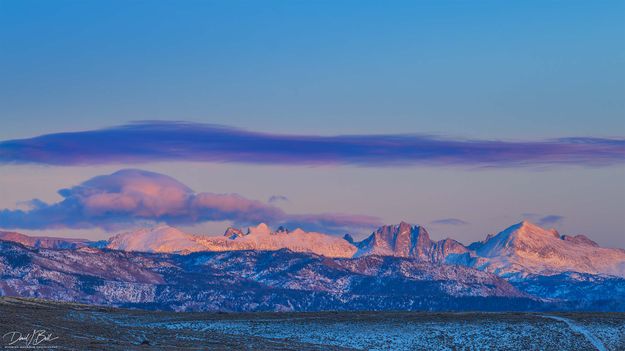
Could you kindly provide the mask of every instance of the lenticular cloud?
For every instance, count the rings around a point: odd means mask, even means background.
[[[257,164],[301,165],[409,166],[418,165],[455,165],[477,167],[546,166],[567,164],[572,165],[595,166],[619,164],[625,162],[625,139],[585,138],[566,138],[538,141],[512,142],[492,140],[453,139],[419,135],[354,135],[332,136],[294,135],[262,133],[215,125],[180,122],[156,122],[152,121],[90,131],[50,134],[28,139],[11,140],[0,142],[0,164],[27,163],[58,165],[78,165],[167,161],[229,162]]]
[[[26,211],[5,209],[0,212],[0,228],[40,229],[53,228],[87,228],[98,227],[106,229],[116,229],[122,226],[145,222],[164,222],[170,224],[190,224],[209,221],[231,221],[240,225],[247,225],[265,222],[272,224],[289,224],[307,229],[324,230],[331,233],[348,230],[369,229],[380,223],[376,217],[342,214],[292,215],[275,206],[258,201],[245,198],[237,194],[196,193],[185,185],[166,175],[135,169],[126,169],[109,175],[97,176],[79,185],[58,191],[64,200],[50,205],[38,200],[31,201],[31,209]]]

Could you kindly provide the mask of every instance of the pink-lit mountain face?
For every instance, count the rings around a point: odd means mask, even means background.
[[[290,231],[283,228],[273,231],[266,225],[262,223],[245,231],[235,228],[228,228],[224,235],[212,236],[189,234],[172,227],[164,226],[121,233],[112,237],[107,241],[96,244],[80,239],[36,238],[17,233],[0,232],[0,240],[14,241],[29,246],[51,248],[74,248],[84,246],[99,246],[114,250],[146,252],[187,254],[193,252],[215,252],[248,250],[271,251],[286,249],[294,252],[309,253],[332,258],[347,258],[377,255],[409,258],[429,263],[464,265],[514,279],[531,275],[553,275],[566,272],[597,274],[625,277],[625,249],[602,248],[583,235],[574,236],[560,235],[556,230],[547,230],[525,220],[508,228],[495,235],[489,236],[483,241],[466,246],[452,239],[433,241],[425,228],[402,222],[397,225],[389,225],[381,227],[364,240],[355,243],[349,236],[343,238],[316,232],[306,232],[300,229]]]
[[[87,240],[55,238],[34,238],[11,232],[0,233],[0,274],[0,294],[122,306],[183,310],[228,310],[251,311],[261,310],[394,309],[418,310],[427,309],[516,309],[520,310],[557,309],[625,310],[625,250],[600,247],[585,236],[561,236],[554,230],[546,230],[528,222],[519,223],[467,247],[452,239],[432,241],[424,227],[404,223],[383,226],[362,241],[356,242],[348,235],[343,238],[296,229],[292,231],[283,228],[273,231],[264,223],[244,230],[229,227],[222,236],[191,235],[173,227],[163,226],[120,233],[105,241],[93,242]]]
[[[328,257],[352,257],[357,250],[355,246],[341,238],[325,234],[313,232],[306,232],[300,229],[289,231],[284,229],[273,232],[266,224],[262,223],[257,226],[248,228],[247,233],[235,228],[228,228],[223,236],[207,236],[188,234],[172,227],[162,226],[151,229],[141,229],[136,231],[119,234],[111,238],[106,246],[110,249],[129,251],[177,253],[185,253],[203,251],[239,251],[244,250],[271,251],[286,249],[296,252],[311,253]]]
[[[604,274],[625,277],[625,250],[619,249],[602,248],[582,234],[574,237],[562,236],[555,230],[547,230],[529,222],[525,221],[512,226],[501,232],[480,242],[468,246],[477,258],[473,266],[477,268],[493,272],[501,276],[551,275],[569,271],[592,274]]]
[[[30,236],[15,232],[8,232],[0,231],[0,240],[16,242],[30,247],[41,248],[63,249],[76,248],[87,246],[92,242],[86,239],[72,239],[66,238],[44,237],[38,237]]]
[[[446,258],[453,254],[455,255],[467,253],[469,251],[462,244],[452,239],[446,239],[435,242],[431,240],[427,231],[422,226],[414,226],[402,221],[399,225],[389,225],[381,227],[364,240],[354,244],[359,248],[355,255],[356,256],[376,255],[415,258],[423,261],[440,263],[445,262]]]

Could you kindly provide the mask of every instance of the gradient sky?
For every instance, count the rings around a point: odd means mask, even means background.
[[[224,125],[262,133],[317,136],[391,134],[429,135],[451,140],[497,140],[531,142],[573,137],[624,139],[625,133],[625,2],[621,1],[405,1],[384,2],[378,1],[14,1],[0,0],[0,141],[30,138],[43,134],[100,129],[139,120],[173,120]],[[290,213],[345,213],[378,216],[385,224],[404,220],[425,225],[435,238],[451,236],[467,243],[525,218],[546,223],[568,234],[585,233],[603,245],[625,247],[625,167],[617,152],[617,162],[597,166],[583,162],[579,165],[535,164],[519,167],[478,167],[474,164],[360,165],[263,164],[186,161],[172,163],[158,159],[137,165],[120,162],[85,165],[0,164],[0,209],[24,208],[24,201],[36,198],[52,203],[61,200],[56,191],[123,168],[139,168],[172,176],[196,192],[237,193],[246,198],[266,202],[274,195],[288,198],[272,203]],[[77,230],[55,229],[43,233],[71,236],[106,237],[101,229]],[[186,228],[206,232],[222,232],[225,222],[197,224]],[[20,231],[41,234],[37,229]]]

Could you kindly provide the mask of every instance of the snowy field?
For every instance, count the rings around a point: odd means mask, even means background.
[[[625,314],[621,313],[408,313],[401,312],[249,313],[190,313],[154,312],[116,309],[33,300],[0,298],[0,334],[20,330],[45,329],[59,338],[51,342],[57,349],[80,350],[176,349],[219,350],[234,349],[261,350],[625,350]]]
[[[612,316],[573,314],[563,315],[555,314],[455,313],[434,314],[420,313],[317,313],[309,315],[292,315],[226,320],[206,320],[154,323],[149,326],[157,329],[209,331],[238,335],[251,335],[280,340],[294,340],[306,343],[336,346],[366,350],[456,350],[460,349],[473,350],[493,349],[504,350],[625,350],[625,316]]]

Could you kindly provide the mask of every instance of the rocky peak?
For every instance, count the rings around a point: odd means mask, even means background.
[[[552,240],[555,238],[559,238],[557,231],[548,230],[540,227],[526,220],[525,220],[507,228],[495,235],[487,237],[487,239],[481,242],[477,249],[483,254],[486,254],[485,250],[490,252],[488,255],[493,254],[506,249],[513,249],[522,246],[532,246],[541,245],[546,241]]]
[[[276,231],[277,234],[280,233],[288,234],[289,233],[289,229],[283,226],[279,226]]]
[[[625,258],[624,253],[613,249],[600,248],[595,242],[582,235],[574,236],[560,236],[558,231],[545,229],[525,221],[511,226],[489,239],[469,247],[478,256],[482,258],[481,262],[475,261],[476,267],[511,277],[521,277],[531,274],[552,274],[570,271],[594,274],[601,273],[621,276],[625,274],[624,268]]]
[[[224,236],[230,239],[234,239],[233,240],[239,237],[241,237],[245,235],[240,229],[232,227],[228,227],[224,233]]]
[[[354,244],[354,240],[352,236],[348,233],[346,233],[343,237],[343,239],[350,243],[350,244]]]
[[[425,259],[429,259],[433,244],[427,232],[423,227],[407,223],[403,221],[396,225],[386,225],[381,227],[373,233],[368,238],[357,244],[359,251],[357,255],[361,256],[370,254],[375,255],[382,255],[404,257],[412,257]]]

